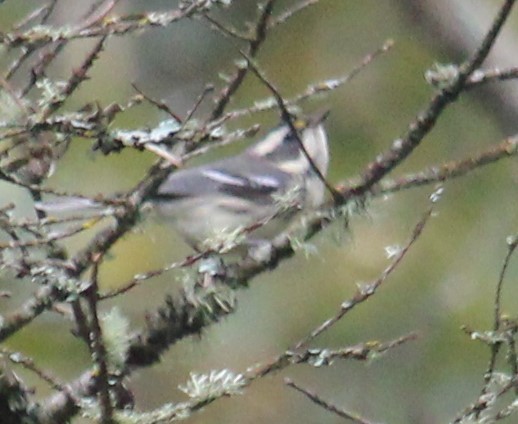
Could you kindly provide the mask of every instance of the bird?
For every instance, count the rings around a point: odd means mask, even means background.
[[[305,118],[294,119],[291,123],[283,122],[269,132],[260,140],[237,155],[189,168],[184,168],[171,173],[159,186],[150,199],[159,216],[172,224],[187,243],[198,252],[213,248],[224,249],[228,246],[243,245],[248,246],[267,241],[284,229],[300,212],[316,208],[324,202],[326,185],[324,181],[329,167],[329,153],[327,136],[324,123],[330,111],[325,111],[312,114]]]

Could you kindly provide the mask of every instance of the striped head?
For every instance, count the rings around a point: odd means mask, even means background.
[[[270,132],[265,138],[246,150],[245,154],[253,156],[257,156],[269,161],[283,171],[295,175],[303,175],[311,171],[311,166],[302,150],[298,141],[288,125],[284,124]],[[327,138],[323,123],[329,113],[327,111],[313,116],[307,119],[298,119],[294,122],[294,126],[297,130],[305,150],[315,165],[324,176],[328,173],[329,156]]]

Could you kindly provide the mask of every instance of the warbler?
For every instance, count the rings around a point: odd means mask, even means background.
[[[261,140],[237,155],[199,166],[179,170],[170,174],[150,199],[160,215],[170,220],[180,234],[195,250],[202,251],[219,243],[250,244],[271,238],[281,230],[301,211],[316,208],[323,202],[325,195],[325,185],[323,179],[327,173],[329,161],[328,143],[324,123],[328,111],[305,118],[293,120],[293,127],[298,131],[296,136],[288,123],[283,123],[271,131]]]

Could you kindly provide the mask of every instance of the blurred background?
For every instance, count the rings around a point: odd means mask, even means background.
[[[315,347],[338,347],[374,340],[391,340],[414,330],[420,337],[371,362],[337,361],[330,367],[317,369],[301,364],[254,383],[243,395],[218,401],[190,419],[194,423],[332,423],[341,421],[284,385],[286,376],[350,411],[355,411],[376,423],[432,423],[448,421],[478,397],[490,350],[467,337],[459,328],[465,324],[480,330],[491,329],[495,284],[506,252],[505,236],[518,233],[518,165],[514,157],[445,184],[445,192],[420,240],[378,293],[314,343]],[[289,97],[304,90],[311,83],[345,74],[390,38],[396,46],[339,89],[304,104],[305,111],[326,107],[332,110],[327,122],[332,158],[329,181],[336,183],[357,176],[364,166],[405,132],[409,123],[434,94],[422,75],[436,63],[457,63],[467,58],[482,38],[501,2],[483,0],[367,1],[322,0],[271,32],[257,60],[282,94]],[[204,373],[225,367],[237,372],[274,358],[339,309],[339,305],[354,294],[359,283],[372,281],[389,264],[384,247],[404,244],[429,203],[432,186],[371,200],[364,214],[354,217],[347,232],[337,223],[312,240],[319,253],[306,258],[302,253],[283,263],[277,271],[256,277],[248,289],[237,292],[238,312],[206,330],[200,338],[187,338],[171,348],[160,364],[137,372],[129,382],[141,411],[186,398],[176,387],[187,380],[190,372]],[[64,109],[72,110],[94,100],[104,107],[112,102],[124,102],[135,93],[132,82],[151,97],[163,99],[179,116],[185,116],[207,83],[224,84],[217,75],[231,73],[233,60],[239,59],[238,46],[197,19],[123,37],[112,37],[86,82]],[[395,172],[399,175],[451,160],[468,157],[516,133],[517,83],[512,81],[473,90],[451,105],[416,152]],[[76,139],[46,186],[88,194],[108,194],[131,188],[155,159],[150,153],[126,150],[107,157],[92,152],[90,141]],[[146,218],[139,226],[115,246],[99,277],[104,288],[116,287],[136,274],[182,259],[190,250],[175,233]],[[48,312],[6,343],[12,349],[22,351],[64,381],[72,379],[90,362],[85,344],[70,335],[70,326],[58,316]],[[102,306],[106,311],[116,305],[137,328],[143,325],[145,312],[160,306],[166,293],[176,293],[184,276],[181,271],[165,274]],[[515,10],[487,67],[518,65],[518,16]],[[71,42],[49,71],[50,78],[65,79],[78,66],[93,41]],[[144,104],[120,116],[115,125],[125,129],[152,127],[167,116]],[[241,30],[256,16],[256,1],[240,0],[213,16]],[[1,299],[0,311],[13,309],[35,287],[6,273],[0,275],[0,289],[13,291],[12,300]],[[9,201],[16,202],[18,216],[33,216],[31,201],[25,190],[0,182],[0,206]],[[270,93],[250,74],[230,105],[231,109],[247,106]],[[41,2],[4,2],[0,7],[0,28],[5,30]],[[518,259],[510,267],[504,291],[503,311],[515,318],[518,304]],[[113,13],[122,15],[177,7],[177,1],[121,1]],[[59,2],[51,24],[59,25],[75,22],[90,2]],[[261,123],[261,134],[279,121],[276,112],[257,114],[231,124],[231,129]],[[244,141],[199,160],[204,161],[244,149],[248,142]],[[93,232],[66,241],[72,252],[82,248]],[[21,371],[42,397],[50,392],[41,382]],[[275,15],[296,2],[279,0]],[[202,118],[211,106],[207,103],[197,114]]]

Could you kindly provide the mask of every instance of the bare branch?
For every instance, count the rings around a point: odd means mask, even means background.
[[[124,17],[113,17],[96,25],[91,25],[85,28],[81,28],[81,24],[75,27],[62,29],[43,26],[38,29],[32,29],[26,32],[10,33],[0,33],[0,42],[11,49],[21,46],[28,48],[38,47],[53,42],[57,42],[85,38],[92,38],[110,35],[123,35],[132,32],[154,28],[167,26],[180,20],[191,16],[204,10],[211,2],[207,0],[203,1],[196,1],[184,9],[176,9],[166,12],[149,12],[139,15],[135,15]]]
[[[479,154],[469,158],[457,161],[451,161],[443,164],[432,166],[423,171],[414,174],[410,174],[391,180],[385,179],[372,188],[372,195],[392,193],[411,188],[438,183],[445,182],[464,175],[505,158],[514,156],[518,154],[518,137],[510,137],[497,145],[479,153]]]
[[[221,117],[232,96],[241,85],[248,71],[248,66],[243,67],[239,67],[232,77],[226,87],[222,90],[214,101],[215,106],[211,114],[210,120],[214,120]],[[253,58],[255,57],[260,47],[263,43],[267,35],[268,23],[276,0],[269,0],[262,6],[262,10],[255,26],[255,33],[253,38],[250,42],[246,51],[246,54]]]
[[[333,404],[323,399],[315,393],[297,384],[292,380],[286,377],[285,382],[287,386],[292,388],[306,396],[310,400],[317,405],[334,414],[342,418],[344,418],[354,423],[359,424],[373,424],[373,421],[368,421],[362,417],[355,413],[349,412],[342,408],[340,408]]]
[[[395,166],[401,163],[416,148],[435,125],[436,121],[448,105],[454,102],[463,90],[469,78],[482,63],[487,56],[509,14],[515,2],[514,0],[506,0],[498,13],[480,46],[468,61],[461,66],[457,76],[434,96],[425,110],[418,115],[414,122],[409,125],[408,131],[403,137],[393,141],[392,145],[388,151],[378,157],[367,166],[367,170],[362,177],[362,182],[356,186],[349,189],[344,193],[344,199],[351,195],[360,195],[365,193],[376,183],[393,170]]]
[[[113,407],[110,396],[110,376],[108,371],[107,358],[107,351],[103,340],[103,336],[98,313],[98,275],[99,265],[103,254],[99,254],[94,260],[90,285],[84,293],[90,318],[89,346],[93,361],[98,371],[98,377],[99,391],[98,395],[101,413],[100,422],[103,424],[108,424],[112,422],[113,411]]]

